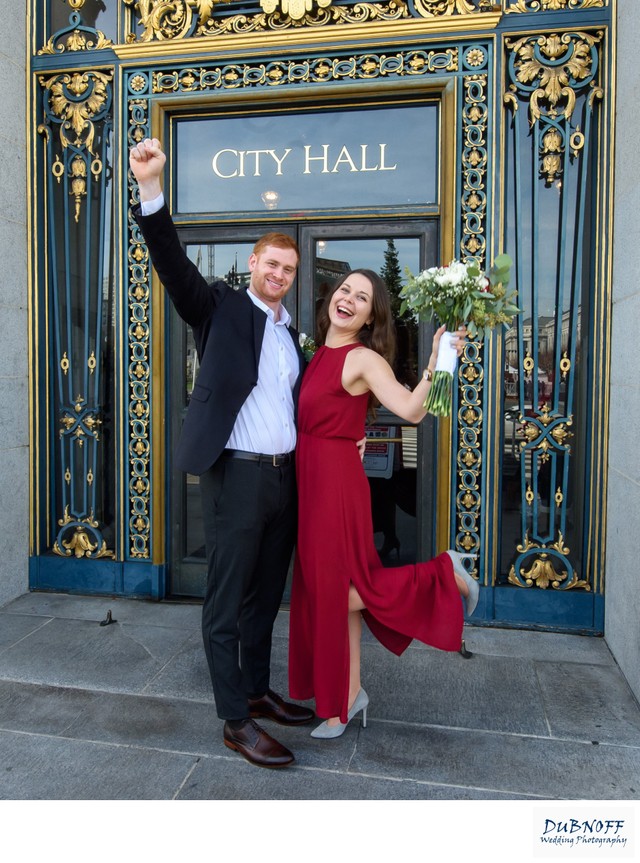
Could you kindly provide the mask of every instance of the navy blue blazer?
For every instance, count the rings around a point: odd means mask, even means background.
[[[138,207],[134,212],[148,248],[152,264],[181,318],[192,327],[200,366],[175,454],[178,469],[199,476],[215,463],[227,443],[238,413],[257,381],[260,355],[267,315],[253,303],[244,289],[236,290],[223,281],[208,283],[185,253],[166,205],[161,210],[151,216],[142,216]],[[293,393],[296,405],[305,360],[299,345],[299,335],[293,327],[288,327],[300,360],[300,373]]]

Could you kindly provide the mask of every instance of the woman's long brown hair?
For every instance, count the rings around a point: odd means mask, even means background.
[[[385,283],[379,275],[372,270],[360,268],[350,271],[339,278],[331,290],[327,293],[317,316],[316,327],[319,344],[324,344],[330,323],[329,308],[332,297],[345,281],[355,274],[359,274],[368,279],[372,286],[372,322],[362,327],[357,336],[358,340],[365,346],[381,354],[393,368],[396,349],[396,340],[395,331],[388,291]],[[370,413],[374,413],[376,401],[371,392],[369,404]]]

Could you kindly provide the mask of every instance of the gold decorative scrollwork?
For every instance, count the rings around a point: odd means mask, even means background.
[[[544,405],[535,421],[531,420],[525,423],[522,428],[522,433],[525,439],[520,442],[521,450],[525,449],[539,451],[541,462],[546,462],[549,457],[548,452],[557,448],[569,454],[571,450],[567,441],[572,435],[568,428],[573,422],[571,417],[563,421],[558,421],[557,416],[552,416],[548,405]],[[528,503],[531,503],[533,498],[530,500],[526,495]],[[525,422],[522,416],[519,421]]]
[[[471,575],[479,576],[477,562],[480,558],[480,532],[479,525],[482,491],[482,443],[484,414],[482,392],[484,376],[479,343],[469,343],[465,348],[458,372],[458,382],[461,402],[458,414],[457,474],[458,492],[456,498],[455,523],[455,544],[474,560]],[[483,73],[467,74],[463,80],[464,92],[464,105],[462,117],[462,211],[460,215],[460,248],[462,257],[466,260],[476,258],[481,265],[486,247],[486,221],[487,201],[486,194],[487,150],[487,75]],[[487,50],[484,45],[474,45],[463,53],[463,63],[473,69],[486,62]]]
[[[88,71],[77,71],[54,76],[48,79],[41,77],[40,82],[50,92],[49,101],[52,114],[60,119],[60,139],[64,149],[71,144],[77,147],[85,147],[91,154],[95,132],[93,118],[104,109],[108,99],[108,88],[114,74],[93,70]]]
[[[86,407],[85,401],[79,394],[73,408],[64,408],[60,420],[61,428],[59,432],[59,436],[69,435],[81,448],[88,435],[97,441],[99,441],[99,427],[102,423],[97,411]]]
[[[138,36],[132,33],[127,36],[127,43],[174,40],[189,36],[208,37],[226,34],[243,34],[275,30],[279,31],[293,27],[318,27],[330,24],[352,24],[375,20],[394,20],[411,17],[407,3],[403,0],[388,0],[384,3],[360,2],[347,6],[331,6],[331,0],[261,0],[262,11],[253,15],[244,13],[225,17],[212,15],[215,6],[230,0],[142,0],[124,0],[129,5],[134,5],[138,11],[144,31]]]
[[[315,1],[319,8],[328,8],[331,4],[332,0],[260,0],[260,6],[268,15],[279,9],[283,16],[287,16],[296,21],[301,21],[307,13],[311,12]]]
[[[373,55],[327,58],[300,61],[283,61],[277,64],[239,64],[231,66],[194,69],[186,69],[153,73],[152,93],[181,92],[194,92],[227,88],[235,89],[239,82],[257,84],[267,83],[271,86],[283,86],[303,80],[307,82],[323,82],[359,78],[422,75],[458,70],[457,49],[446,48],[440,51],[419,52],[415,51],[381,56]],[[135,141],[141,133],[137,127],[130,134]],[[139,249],[131,254],[142,254]]]
[[[51,37],[43,48],[38,51],[38,55],[59,54],[68,51],[72,52],[77,51],[83,51],[93,49],[98,50],[111,47],[114,43],[100,31],[94,33],[83,32],[79,29],[75,29],[70,33],[66,33]]]
[[[110,84],[114,73],[95,70],[87,70],[64,73],[47,78],[40,75],[40,83],[48,92],[48,105],[50,116],[59,124],[59,138],[63,149],[72,148],[77,152],[65,163],[56,155],[51,167],[52,173],[59,184],[64,175],[66,163],[70,182],[70,193],[75,203],[75,222],[79,221],[81,202],[87,197],[88,161],[80,154],[84,149],[94,157],[88,166],[92,176],[97,180],[103,169],[102,161],[94,152],[93,146],[96,133],[95,122],[106,110],[110,102]],[[40,126],[39,131],[44,132],[46,127]]]
[[[192,23],[193,15],[192,4],[185,0],[125,0],[126,5],[134,5],[139,13],[141,22],[144,29],[138,41],[147,42],[155,38],[159,40],[166,40],[183,38],[189,31]],[[215,3],[203,1],[202,5],[204,15],[209,16]]]
[[[543,552],[534,560],[531,566],[528,570],[522,570],[521,574],[528,586],[532,586],[533,584],[542,589],[547,589],[551,583],[554,588],[558,588],[563,581],[566,581],[568,574],[566,570],[557,573],[549,556]]]
[[[553,119],[561,114],[567,119],[571,118],[576,100],[574,85],[591,76],[594,60],[592,49],[601,37],[584,32],[542,35],[535,39],[527,36],[513,42],[507,39],[507,44],[516,58],[514,68],[516,80],[530,91],[529,104],[531,125],[535,125],[545,111]]]
[[[99,526],[92,513],[87,518],[77,519],[71,516],[68,505],[64,510],[64,515],[58,522],[62,529],[60,535],[64,532],[65,527],[73,531],[67,539],[56,540],[52,549],[58,555],[68,557],[73,555],[77,558],[91,558],[114,557],[114,552],[108,549],[105,540],[101,540],[98,530]]]
[[[514,13],[522,13],[540,11],[557,11],[569,9],[603,8],[609,0],[511,0],[511,5],[505,8],[505,14]]]
[[[470,0],[414,0],[414,4],[417,12],[423,17],[447,16],[469,14],[480,11]],[[493,7],[493,3],[488,3],[484,3],[485,8]]]
[[[546,589],[550,586],[555,589],[567,590],[577,588],[583,589],[588,592],[592,589],[588,581],[579,578],[577,573],[573,570],[569,578],[569,569],[568,556],[571,550],[566,546],[562,532],[558,532],[558,536],[555,542],[540,546],[531,541],[527,532],[523,543],[517,545],[520,563],[512,564],[508,576],[509,583],[518,587]],[[534,555],[531,565],[526,570],[522,565],[522,559]],[[553,561],[559,563],[564,559],[567,569],[557,571]],[[557,489],[556,500],[562,497],[561,490]]]

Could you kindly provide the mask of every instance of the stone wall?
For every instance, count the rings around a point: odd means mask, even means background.
[[[638,141],[640,137],[640,118],[637,107],[638,62],[635,58],[640,40],[640,19],[637,0],[618,0],[617,85],[613,266],[613,300],[610,434],[607,515],[608,519],[605,599],[605,638],[637,698],[640,699],[640,566],[638,551],[640,528],[640,462],[638,458],[638,429],[640,425],[640,380],[637,350],[640,316],[640,235],[636,212],[640,195],[638,160]]]
[[[0,605],[28,590],[29,513],[28,367],[27,214],[26,167],[27,163],[25,86],[26,64],[26,3],[0,0],[0,68],[3,85],[0,101],[0,255],[3,262],[0,290],[0,470]]]

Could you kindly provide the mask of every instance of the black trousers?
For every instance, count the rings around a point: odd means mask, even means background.
[[[225,719],[242,719],[250,716],[246,697],[260,697],[269,687],[272,630],[281,602],[296,536],[297,510],[294,461],[281,467],[222,456],[200,479],[208,572],[202,619],[203,642],[210,672],[218,717]]]

